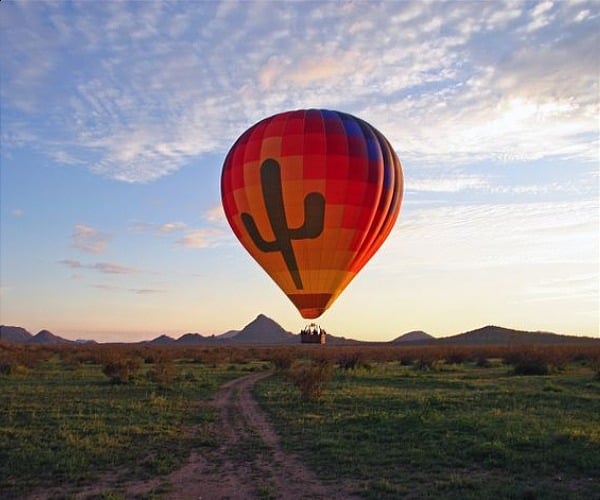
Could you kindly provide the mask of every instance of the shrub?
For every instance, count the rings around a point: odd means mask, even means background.
[[[513,373],[517,375],[546,375],[550,373],[550,367],[547,361],[540,356],[529,354],[516,361],[514,365]]]
[[[458,365],[468,361],[471,356],[471,354],[468,350],[463,348],[464,349],[450,349],[445,356],[446,363],[451,364],[456,364]]]
[[[415,369],[424,371],[435,370],[439,369],[443,363],[443,354],[437,351],[431,350],[426,350],[419,354],[419,355],[415,362],[414,367]]]
[[[14,371],[14,367],[12,363],[10,361],[6,361],[0,360],[0,375],[9,375]]]
[[[362,362],[362,353],[356,350],[355,351],[345,352],[341,353],[338,358],[337,362],[340,368],[344,370],[353,370],[357,368]]]
[[[413,353],[407,352],[408,353],[403,353],[399,356],[398,361],[402,366],[408,366],[412,365],[415,361],[415,358]]]
[[[0,375],[12,376],[17,375],[25,375],[29,374],[30,370],[28,367],[15,361],[5,360],[0,360]]]
[[[121,359],[114,359],[103,364],[102,370],[105,375],[109,378],[111,383],[116,384],[128,383],[132,381],[136,372],[140,369],[140,361],[136,358],[123,358]]]
[[[318,399],[330,383],[333,373],[332,366],[330,362],[322,360],[320,362],[310,361],[298,363],[291,368],[286,372],[288,377],[300,392],[303,398],[308,399]]]
[[[563,369],[566,365],[570,356],[569,350],[561,346],[524,346],[520,347],[512,347],[503,355],[503,363],[513,366],[513,373],[517,375],[547,375],[554,371]]]
[[[175,367],[171,361],[162,360],[157,363],[149,370],[146,375],[149,380],[155,383],[162,384],[167,384],[173,381],[175,374]]]
[[[75,350],[69,350],[65,349],[60,356],[62,361],[62,365],[68,370],[76,370],[80,366],[81,362]]]
[[[288,370],[292,365],[294,360],[294,356],[291,350],[287,349],[278,349],[271,354],[270,359],[274,366],[276,371],[281,372]]]
[[[590,362],[590,364],[592,368],[595,372],[595,378],[600,381],[600,353],[595,356],[591,357]]]
[[[482,355],[479,355],[476,360],[476,366],[482,368],[488,368],[492,365],[491,364],[489,360],[486,356]]]

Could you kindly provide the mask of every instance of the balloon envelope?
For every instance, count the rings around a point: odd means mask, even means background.
[[[291,300],[304,318],[317,318],[328,308],[378,249],[390,232],[398,216],[402,199],[403,183],[401,164],[391,146],[382,134],[366,122],[349,114],[328,110],[309,109],[284,112],[258,122],[241,135],[229,151],[224,162],[221,180],[222,202],[227,219],[239,241]]]

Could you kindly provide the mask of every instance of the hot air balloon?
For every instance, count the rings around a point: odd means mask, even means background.
[[[304,318],[317,318],[329,307],[380,247],[390,232],[398,216],[402,199],[403,183],[401,164],[387,139],[377,130],[366,122],[349,114],[330,110],[309,109],[283,112],[262,120],[251,127],[240,136],[229,151],[224,162],[221,180],[221,192],[224,211],[233,231],[244,247],[290,299]]]

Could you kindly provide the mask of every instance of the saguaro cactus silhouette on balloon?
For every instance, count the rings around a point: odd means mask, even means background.
[[[289,228],[285,210],[282,186],[280,165],[274,159],[267,159],[262,163],[260,171],[261,185],[263,193],[263,198],[267,214],[275,239],[271,241],[264,240],[253,218],[249,213],[241,213],[242,221],[255,245],[263,252],[271,252],[280,251],[297,289],[303,289],[303,286],[291,240],[312,239],[316,238],[323,232],[325,212],[325,199],[322,194],[314,192],[307,195],[304,200],[304,222],[299,228]]]

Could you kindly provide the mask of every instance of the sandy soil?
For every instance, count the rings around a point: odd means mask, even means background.
[[[210,403],[220,412],[219,445],[216,449],[192,451],[185,466],[169,475],[146,481],[123,482],[122,478],[115,485],[115,476],[106,478],[96,484],[74,492],[70,488],[67,496],[82,499],[93,497],[107,491],[119,491],[129,499],[150,494],[166,499],[183,500],[215,500],[228,499],[235,500],[258,499],[352,499],[352,485],[348,483],[323,484],[297,457],[282,450],[278,436],[251,394],[251,389],[257,381],[270,373],[255,373],[231,381],[223,385]],[[37,492],[29,498],[40,499],[64,495],[68,491],[53,489]]]

